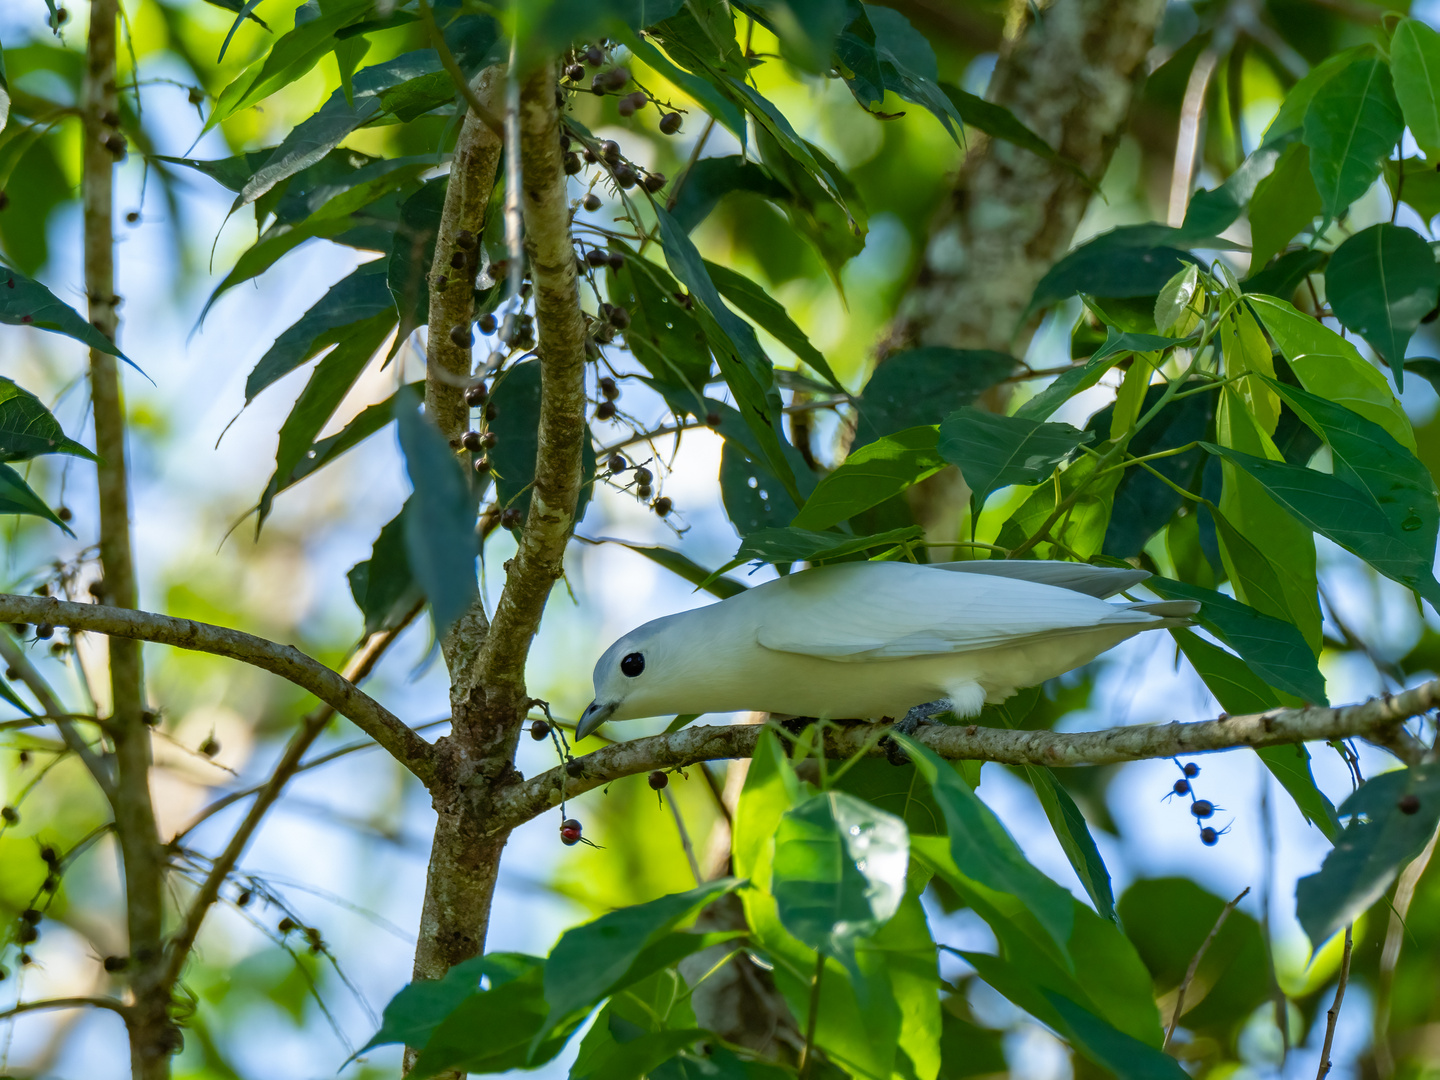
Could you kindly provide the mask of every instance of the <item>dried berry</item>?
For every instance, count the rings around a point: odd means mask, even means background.
[[[712,428],[719,427],[722,422],[722,416],[717,412],[709,412],[706,416],[705,421],[706,425]]]
[[[560,835],[562,842],[567,846],[573,846],[582,839],[582,827],[578,819],[565,819],[562,823],[560,829]]]
[[[485,405],[484,412],[484,417],[487,422],[493,422],[498,415],[498,409],[495,403],[492,401]]]
[[[463,434],[461,440],[462,445],[467,451],[476,452],[482,448],[481,435],[478,431],[470,430]]]
[[[40,848],[39,855],[43,862],[52,867],[56,866],[60,860],[57,851],[52,847],[47,845]]]
[[[681,127],[682,119],[679,113],[671,112],[662,116],[659,122],[659,130],[666,135],[672,135],[679,131]]]
[[[488,336],[495,333],[498,323],[496,318],[493,313],[484,313],[478,320],[478,326],[482,333]]]
[[[606,421],[612,419],[616,414],[616,407],[613,402],[607,401],[603,401],[597,407],[595,413],[596,420]]]
[[[568,81],[575,82],[579,82],[584,76],[584,69],[582,65],[578,64],[572,64],[566,68],[565,77]]]
[[[1397,808],[1403,813],[1407,815],[1414,815],[1419,811],[1421,804],[1419,797],[1413,793],[1407,793],[1397,800]]]
[[[104,144],[114,157],[118,159],[123,157],[127,151],[128,145],[126,138],[118,132],[113,132],[104,139]]]
[[[622,252],[614,251],[609,253],[607,261],[611,270],[618,271],[624,267],[625,263],[625,258]]]
[[[127,224],[133,226],[139,223],[141,215],[139,211],[132,210],[125,214],[125,220]]]
[[[4,806],[0,811],[0,820],[12,825],[18,823],[19,819],[18,811],[13,806]]]
[[[40,624],[36,626],[35,633],[36,637],[42,640],[47,640],[53,636],[54,632],[54,626],[47,624]]]
[[[493,448],[498,443],[498,437],[496,433],[492,431],[487,431],[481,435],[480,440],[482,446],[487,449]]]
[[[656,499],[653,505],[654,512],[661,518],[667,517],[673,508],[673,501],[668,497],[661,497]]]
[[[593,212],[597,211],[601,208],[602,202],[599,196],[591,192],[585,196],[582,202],[582,206],[586,211]]]
[[[652,472],[647,468],[642,466],[636,468],[634,475],[635,481],[639,484],[645,485],[651,483],[653,476]]]
[[[1200,767],[1192,762],[1184,765],[1182,770],[1185,776],[1192,779],[1200,774]]]
[[[630,326],[631,320],[628,310],[623,307],[616,306],[611,313],[609,320],[612,326],[620,330],[624,330]]]
[[[457,247],[467,251],[473,249],[476,245],[476,237],[470,230],[462,229],[455,234],[455,243]]]
[[[603,74],[605,87],[610,90],[620,90],[629,83],[631,76],[629,70],[622,66],[618,66]]]
[[[1189,794],[1191,786],[1188,780],[1180,779],[1175,782],[1172,789],[1174,794],[1181,795]]]
[[[638,175],[633,167],[628,162],[622,162],[615,166],[613,174],[616,182],[622,189],[629,189],[634,187],[638,180]]]
[[[619,397],[620,392],[616,381],[612,378],[607,376],[600,379],[598,385],[600,391],[603,397],[608,400],[613,400]]]
[[[531,723],[530,733],[533,740],[537,741],[541,741],[547,738],[550,733],[550,726],[546,721],[538,720]]]
[[[468,348],[472,346],[474,340],[473,333],[467,325],[456,325],[450,328],[448,337],[457,348]]]
[[[464,252],[459,251],[455,251],[452,255],[449,261],[449,265],[454,269],[462,269],[465,267],[467,258]]]
[[[586,254],[586,261],[593,267],[597,267],[605,266],[608,262],[608,254],[605,250],[597,248],[592,248]]]
[[[1213,846],[1218,842],[1219,832],[1212,827],[1206,827],[1200,830],[1200,836],[1201,842],[1207,846]]]
[[[198,748],[199,753],[208,758],[213,757],[220,749],[220,744],[213,735],[208,737]]]
[[[291,918],[285,917],[277,924],[277,930],[283,934],[287,934],[297,928],[298,924]]]
[[[252,901],[253,895],[251,891],[247,889],[241,891],[236,898],[235,904],[239,907],[244,908]]]
[[[564,154],[563,163],[563,168],[566,175],[575,175],[581,172],[583,167],[583,163],[578,155],[572,152],[568,152]]]
[[[32,925],[22,925],[15,935],[17,942],[23,945],[32,943],[38,940],[39,936],[38,928]]]
[[[650,787],[654,790],[658,791],[668,786],[668,776],[663,770],[655,770],[648,774],[647,780]]]
[[[108,956],[103,959],[102,964],[105,971],[111,973],[116,973],[124,970],[128,965],[128,957],[116,956]]]
[[[1214,814],[1215,810],[1214,804],[1207,800],[1197,800],[1191,804],[1191,812],[1196,818],[1201,819],[1209,818]]]
[[[653,172],[647,174],[643,182],[644,189],[652,194],[660,191],[667,184],[667,179],[664,173],[658,172]]]
[[[604,52],[596,45],[590,45],[585,52],[585,61],[592,67],[597,67],[604,63]]]
[[[512,507],[508,507],[502,512],[501,519],[501,526],[507,529],[513,529],[518,527],[522,524],[523,516],[519,509]]]
[[[42,914],[39,910],[32,908],[27,908],[20,913],[20,917],[23,922],[33,925],[41,922]]]
[[[608,163],[612,165],[617,164],[621,159],[621,151],[618,143],[613,140],[605,140],[600,145],[600,156]]]
[[[474,468],[477,474],[483,475],[489,472],[492,467],[492,463],[489,458],[485,456],[481,456],[474,461]]]

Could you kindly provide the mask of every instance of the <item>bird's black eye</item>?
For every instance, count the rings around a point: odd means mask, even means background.
[[[626,655],[621,661],[620,666],[622,673],[628,677],[637,677],[643,672],[645,665],[645,660],[643,655],[639,653],[632,653]]]

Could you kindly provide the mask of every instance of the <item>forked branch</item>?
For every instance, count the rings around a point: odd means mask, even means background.
[[[1338,708],[1311,706],[1196,722],[1129,726],[1081,733],[1000,729],[971,725],[926,724],[914,737],[945,759],[991,761],[1014,765],[1072,766],[1110,764],[1245,747],[1254,748],[1359,737],[1391,750],[1408,763],[1418,760],[1420,745],[1402,729],[1404,722],[1440,706],[1440,679],[1398,694]],[[569,798],[630,775],[697,764],[704,761],[751,757],[763,727],[751,725],[694,726],[674,733],[614,744],[576,760],[583,771],[573,778],[560,766],[507,789],[493,798],[492,830],[510,829]],[[855,724],[827,730],[825,752],[830,759],[862,753],[883,757],[886,750],[875,744],[873,725]]]

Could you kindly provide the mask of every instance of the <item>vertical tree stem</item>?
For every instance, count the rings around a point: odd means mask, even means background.
[[[145,723],[140,641],[112,637],[108,644],[111,687],[111,729],[117,766],[112,808],[124,865],[133,1009],[126,1017],[130,1035],[133,1076],[138,1080],[159,1080],[169,1075],[169,1056],[178,1048],[177,1033],[168,1016],[169,995],[163,984],[162,907],[164,862],[148,782],[151,759],[150,736]],[[116,340],[118,297],[115,290],[113,216],[114,166],[123,153],[116,74],[118,0],[92,0],[82,107],[84,136],[82,181],[85,279],[90,321],[105,337]],[[96,441],[100,527],[100,554],[108,600],[116,606],[136,608],[137,596],[130,532],[124,413],[117,361],[110,354],[90,351],[90,377]]]
[[[825,959],[824,954],[817,954],[817,962],[810,989],[805,1039],[799,1066],[800,1080],[809,1080],[820,1004],[820,992],[824,969]]]

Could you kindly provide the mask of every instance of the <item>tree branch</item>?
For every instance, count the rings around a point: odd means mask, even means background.
[[[1110,764],[1243,747],[1260,747],[1359,737],[1389,749],[1406,760],[1416,760],[1418,747],[1401,729],[1403,722],[1440,706],[1440,679],[1398,694],[1339,708],[1310,706],[1199,722],[1119,727],[1090,732],[1066,733],[928,724],[913,737],[946,759],[991,761],[1014,765],[1072,766]],[[559,766],[497,794],[492,803],[491,830],[510,829],[560,803],[562,795],[567,799],[626,776],[692,765],[703,761],[751,757],[763,727],[751,725],[693,726],[671,734],[618,743],[577,759],[584,772],[572,778]],[[831,759],[860,753],[874,730],[866,723],[827,731],[826,753]],[[871,747],[870,756],[884,756],[883,748]]]
[[[182,974],[186,960],[209,910],[218,898],[222,886],[269,809],[278,799],[285,785],[301,769],[303,756],[337,711],[332,705],[322,704],[307,715],[287,746],[268,781],[258,790],[258,796],[221,855],[216,858],[187,911],[181,927],[171,940],[163,984],[172,987]],[[369,673],[388,647],[421,610],[418,605],[394,628],[371,636],[352,656],[341,677],[355,683]]]
[[[101,633],[114,638],[153,642],[233,658],[276,674],[313,694],[365,732],[427,785],[433,776],[431,745],[349,680],[295,648],[229,628],[130,609],[67,602],[56,599],[0,594],[0,622],[32,622]]]
[[[573,527],[582,471],[581,450],[586,439],[584,373],[584,334],[555,99],[556,72],[551,62],[527,77],[522,88],[519,119],[522,202],[526,250],[534,289],[541,377],[541,398],[535,478],[526,522],[487,636],[477,661],[478,683],[488,688],[501,684],[521,688],[525,661],[552,585],[563,573],[563,558]]]

